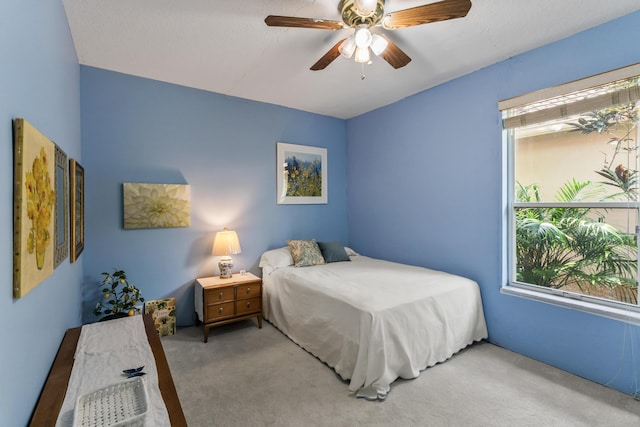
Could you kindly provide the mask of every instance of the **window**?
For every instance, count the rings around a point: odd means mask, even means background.
[[[504,136],[508,149],[507,181],[509,214],[509,283],[502,291],[596,312],[613,317],[626,319],[631,313],[640,321],[640,308],[638,294],[638,222],[640,205],[638,195],[640,160],[639,156],[640,68],[640,64],[500,102],[503,119]]]

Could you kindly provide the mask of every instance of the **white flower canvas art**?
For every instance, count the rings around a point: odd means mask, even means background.
[[[190,192],[189,185],[176,184],[123,183],[123,189],[124,229],[153,228],[190,227]]]

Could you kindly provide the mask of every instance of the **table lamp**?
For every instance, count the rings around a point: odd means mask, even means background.
[[[218,264],[220,271],[220,278],[231,278],[232,276],[233,261],[230,255],[241,253],[241,249],[236,231],[229,231],[226,226],[223,231],[217,232],[215,237],[212,251],[212,255],[221,257]]]

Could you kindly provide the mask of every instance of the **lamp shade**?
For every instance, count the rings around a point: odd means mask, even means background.
[[[360,25],[354,34],[355,43],[358,48],[368,48],[372,41],[372,34],[369,29],[367,25]]]
[[[386,48],[388,44],[387,40],[381,36],[373,33],[372,37],[372,41],[370,47],[373,52],[376,56],[379,56]]]
[[[241,249],[238,237],[236,231],[230,231],[226,226],[223,231],[217,232],[215,237],[213,246],[212,255],[217,256],[229,256],[229,255],[241,253]]]
[[[355,62],[361,63],[365,63],[369,61],[370,59],[369,49],[365,47],[366,48],[357,47],[355,51]]]
[[[347,58],[351,58],[356,48],[355,38],[353,35],[343,41],[339,47],[339,51],[341,55]]]

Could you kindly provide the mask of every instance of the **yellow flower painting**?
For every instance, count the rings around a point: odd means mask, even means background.
[[[45,152],[44,148],[40,148],[39,156],[34,159],[31,170],[26,172],[25,183],[25,191],[27,206],[27,215],[31,223],[27,239],[27,249],[29,254],[35,253],[37,268],[41,270],[44,266],[44,260],[47,248],[51,243],[52,238],[50,230],[56,198],[52,184],[48,166],[49,161]]]
[[[124,207],[124,229],[147,228],[184,227],[190,226],[190,194],[188,185],[170,184],[123,183]]]
[[[13,291],[15,298],[20,298],[32,290],[54,271],[55,240],[56,189],[55,182],[55,144],[24,119],[14,119],[14,145],[15,149],[14,162],[14,280]]]

